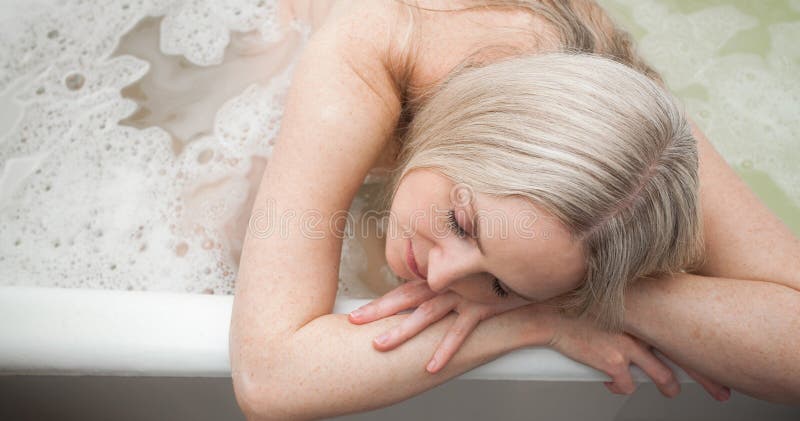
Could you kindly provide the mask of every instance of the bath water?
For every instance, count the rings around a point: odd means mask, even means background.
[[[314,28],[325,17],[325,2],[178,0],[64,1],[0,2],[0,280],[0,284],[231,294],[249,212],[262,170],[268,165],[294,63]],[[800,0],[749,2],[750,1],[602,0],[601,4],[636,37],[641,53],[662,75],[715,146],[766,203],[796,234],[800,234],[800,82]],[[344,241],[338,293],[354,297],[375,296],[398,285],[383,260],[382,241],[353,235]],[[355,219],[369,209],[384,180],[378,170],[369,176],[350,209]]]

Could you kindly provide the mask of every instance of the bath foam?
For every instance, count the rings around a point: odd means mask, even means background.
[[[639,51],[665,78],[670,88],[682,98],[688,113],[698,124],[729,163],[746,168],[755,168],[767,173],[796,205],[800,205],[800,174],[797,170],[800,159],[800,121],[797,117],[800,106],[800,85],[796,82],[800,71],[800,49],[796,41],[800,36],[800,22],[773,23],[765,27],[771,48],[762,55],[742,52],[722,52],[730,40],[740,32],[757,28],[763,30],[757,18],[745,14],[732,5],[708,7],[686,15],[675,12],[653,0],[617,0],[631,11],[634,21],[647,31],[639,41]],[[699,88],[703,91],[701,95],[681,92],[690,92]],[[791,7],[800,11],[799,2],[793,1]]]
[[[188,1],[70,2],[35,3],[9,18],[0,31],[0,51],[5,51],[0,74],[0,96],[15,101],[0,107],[19,110],[19,118],[0,131],[0,283],[87,288],[158,290],[232,294],[237,262],[235,251],[243,239],[228,232],[232,220],[247,210],[252,159],[269,160],[279,126],[294,61],[266,83],[251,85],[219,107],[213,122],[213,134],[191,141],[176,157],[169,134],[156,126],[140,129],[118,124],[136,111],[138,104],[121,96],[121,89],[141,79],[150,69],[149,63],[131,56],[110,57],[122,36],[146,16],[165,16],[161,25],[161,52],[184,55],[190,62],[204,66],[222,61],[230,31],[258,31],[266,44],[279,38],[283,29],[276,26],[276,1]],[[366,264],[362,245],[352,238],[344,238],[339,290],[366,297],[359,278]],[[308,38],[309,28],[301,22],[295,22],[290,26]],[[365,206],[358,197],[351,210],[356,218]]]
[[[157,127],[138,129],[117,125],[134,111],[137,105],[119,94],[121,88],[137,81],[149,70],[148,63],[131,56],[111,57],[121,37],[146,16],[163,16],[161,47],[198,65],[211,65],[222,59],[227,42],[209,38],[225,27],[227,40],[231,30],[257,30],[267,43],[280,36],[273,2],[256,2],[104,1],[90,2],[27,2],[24,10],[4,15],[0,31],[0,98],[13,98],[15,104],[0,104],[19,113],[0,127],[0,269],[4,284],[21,283],[49,286],[231,293],[237,261],[230,254],[241,240],[224,234],[224,222],[247,202],[247,178],[252,156],[268,159],[279,122],[290,68],[267,84],[250,86],[219,108],[211,135],[192,141],[177,158],[170,148],[169,134]],[[731,6],[707,8],[686,17],[653,2],[626,1],[638,23],[648,30],[639,50],[661,71],[676,91],[702,85],[706,95],[688,97],[683,102],[730,163],[755,166],[766,171],[798,202],[798,174],[783,169],[797,160],[797,123],[786,119],[797,107],[797,87],[792,76],[798,74],[797,23],[782,23],[769,26],[771,51],[763,57],[750,54],[717,55],[727,40],[757,23]],[[363,290],[357,280],[364,267],[359,243],[345,238],[339,277],[353,284],[338,287],[359,297]],[[202,16],[206,31],[191,27],[192,17]]]
[[[225,48],[230,40],[230,31],[246,32],[258,30],[265,42],[273,42],[278,40],[281,34],[278,23],[276,1],[254,0],[227,1],[211,0],[190,0],[175,3],[166,10],[162,25],[160,49],[164,54],[182,55],[192,63],[205,66],[222,63]]]

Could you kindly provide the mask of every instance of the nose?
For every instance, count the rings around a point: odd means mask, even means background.
[[[448,288],[452,287],[457,283],[468,279],[482,272],[481,265],[480,253],[475,247],[466,247],[453,244],[449,244],[444,247],[436,246],[431,249],[428,254],[428,263],[427,280],[429,288],[435,292],[439,293]]]

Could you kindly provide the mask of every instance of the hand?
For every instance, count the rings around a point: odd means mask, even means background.
[[[636,388],[629,370],[629,364],[635,364],[651,377],[663,395],[671,398],[679,394],[680,386],[671,369],[652,353],[652,346],[627,333],[617,334],[603,331],[590,320],[571,318],[562,315],[555,328],[550,346],[572,359],[604,372],[613,379],[603,384],[614,394],[632,394]],[[681,367],[714,398],[721,401],[727,400],[731,394],[729,389],[692,370]]]
[[[353,324],[363,324],[389,316],[410,308],[416,307],[415,311],[398,326],[381,335],[373,341],[373,346],[380,351],[387,351],[393,349],[445,316],[451,311],[455,311],[459,315],[438,347],[426,368],[430,373],[435,373],[446,365],[480,321],[530,303],[520,298],[510,297],[497,304],[486,304],[467,300],[452,291],[438,294],[430,289],[426,281],[419,280],[408,282],[394,289],[383,296],[363,306],[350,314],[349,319]]]

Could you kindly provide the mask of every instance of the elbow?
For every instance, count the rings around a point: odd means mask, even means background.
[[[246,420],[251,421],[294,420],[300,419],[296,414],[292,414],[289,409],[281,404],[283,400],[279,398],[281,393],[276,381],[260,381],[254,378],[251,370],[243,371],[249,374],[236,374],[232,375],[233,384],[236,401]]]
[[[783,368],[785,371],[780,378],[774,379],[770,382],[765,382],[764,386],[762,390],[763,396],[754,396],[773,403],[795,406],[800,405],[800,378],[797,377],[800,372],[800,360],[795,356],[791,356],[785,360],[786,364]]]
[[[774,384],[759,390],[748,392],[744,390],[744,393],[753,397],[759,399],[776,404],[790,405],[793,406],[800,405],[800,390],[797,385],[794,385],[786,387],[776,387]]]
[[[259,393],[261,381],[259,372],[260,366],[252,362],[253,358],[232,334],[230,340],[229,358],[231,370],[231,377],[236,403],[240,410],[248,421],[254,421],[266,418],[259,417],[259,413],[264,404],[260,401],[263,394]]]
[[[292,380],[297,376],[296,358],[292,358],[291,338],[275,335],[266,337],[243,333],[243,331],[232,329],[229,352],[232,381],[236,402],[247,421],[296,420],[306,419],[301,390]]]
[[[254,392],[255,386],[253,383],[254,380],[250,374],[250,370],[232,370],[232,381],[236,402],[240,410],[248,421],[256,421],[262,419],[258,415],[258,410],[263,405],[255,400],[259,395]]]
[[[236,329],[237,325],[232,323],[231,333],[229,340],[229,358],[232,384],[237,405],[247,421],[265,421],[289,419],[293,419],[292,414],[287,414],[287,404],[282,402],[280,398],[288,392],[289,387],[280,387],[286,374],[286,370],[281,370],[281,364],[286,365],[288,360],[279,361],[278,356],[287,354],[275,345],[287,342],[278,340],[250,339],[253,335]],[[268,346],[255,346],[254,343],[269,344]]]
[[[800,394],[798,394],[797,389],[793,391],[789,392],[778,397],[778,399],[772,400],[774,404],[775,403],[793,406],[800,406]]]
[[[253,370],[240,367],[232,369],[232,383],[237,404],[247,421],[254,421],[267,420],[267,418],[261,416],[260,412],[264,405],[258,398],[262,395],[257,392],[259,388],[257,386]]]
[[[239,365],[232,373],[232,379],[236,401],[247,421],[271,421],[275,420],[290,421],[311,419],[303,410],[302,400],[289,377],[291,370],[281,370],[277,364],[272,364],[266,361],[257,364]]]

